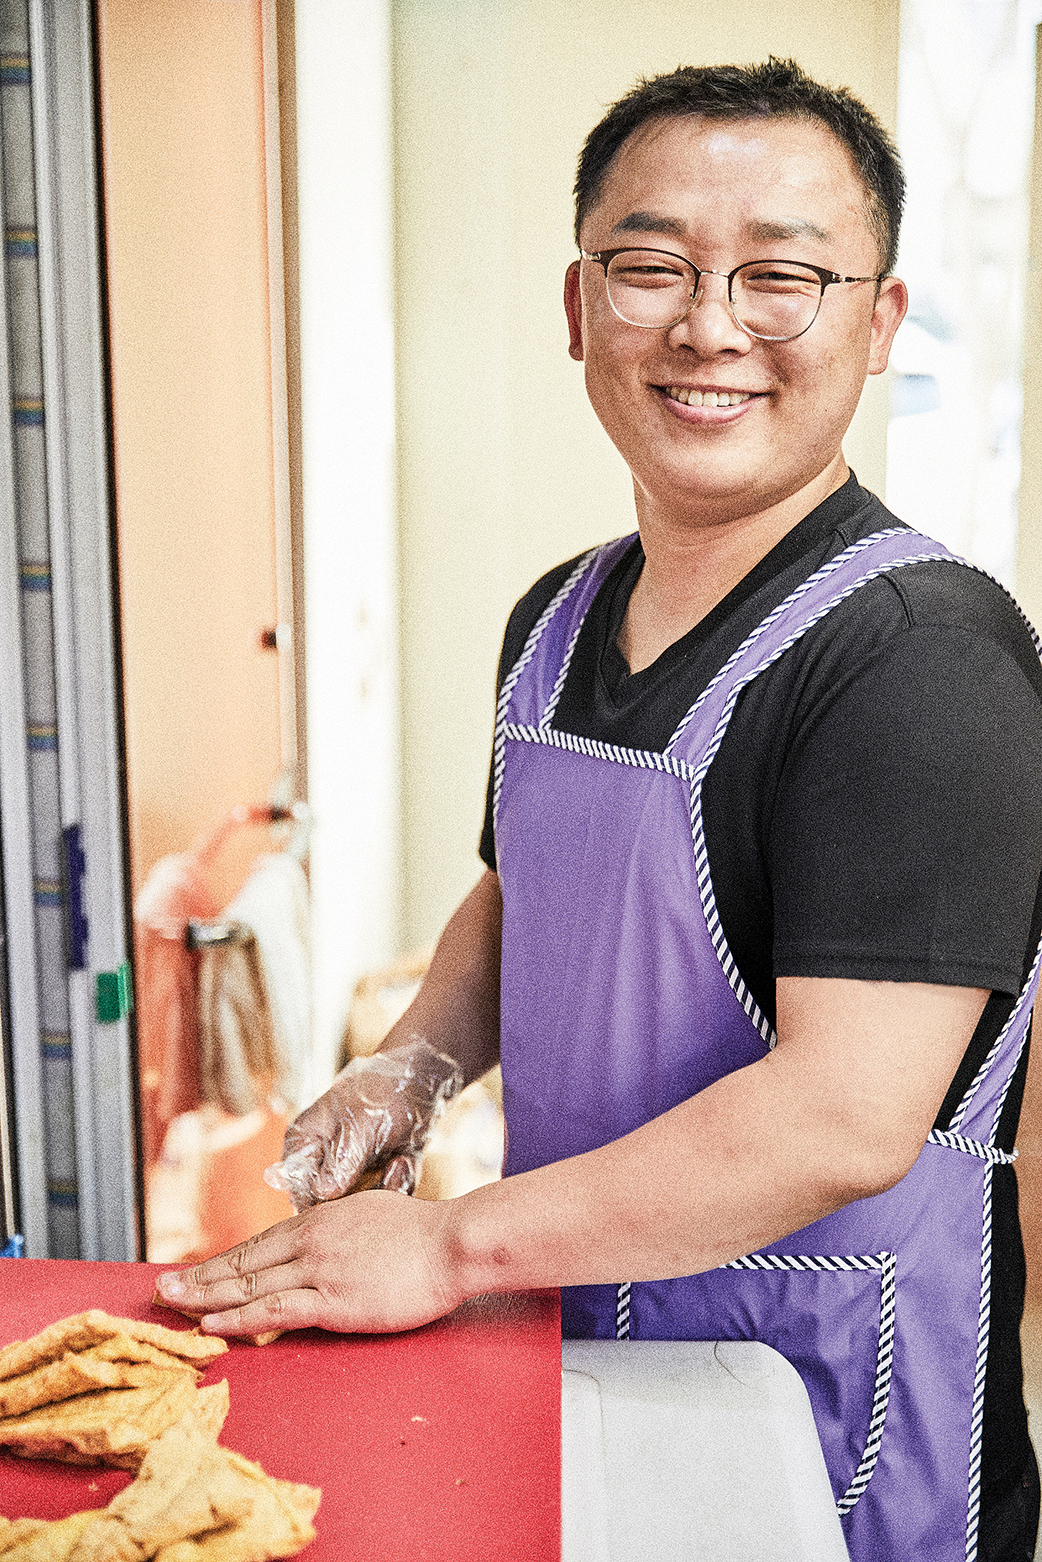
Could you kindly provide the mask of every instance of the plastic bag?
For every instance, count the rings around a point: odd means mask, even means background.
[[[337,1077],[328,1091],[292,1122],[285,1136],[282,1160],[263,1174],[269,1186],[288,1192],[298,1213],[314,1204],[375,1186],[411,1193],[419,1178],[423,1150],[436,1120],[464,1085],[459,1065],[416,1035],[400,1047],[354,1059]]]

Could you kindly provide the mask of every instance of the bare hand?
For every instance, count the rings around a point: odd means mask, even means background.
[[[314,1206],[190,1270],[159,1276],[158,1289],[166,1303],[198,1316],[208,1333],[236,1336],[315,1326],[339,1332],[394,1332],[416,1327],[448,1313],[465,1298],[452,1283],[444,1237],[449,1204],[403,1198],[380,1190]]]

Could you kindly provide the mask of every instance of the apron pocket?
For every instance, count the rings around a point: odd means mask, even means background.
[[[891,1390],[895,1326],[896,1256],[890,1252],[873,1255],[754,1254],[707,1273],[670,1281],[637,1283],[619,1289],[620,1308],[625,1295],[630,1339],[758,1340],[778,1351],[797,1369],[807,1389],[840,1516],[850,1513],[867,1487],[878,1460]]]

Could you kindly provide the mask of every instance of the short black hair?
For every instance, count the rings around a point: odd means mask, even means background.
[[[879,244],[883,276],[891,273],[896,262],[901,217],[904,203],[905,179],[894,143],[876,116],[846,88],[829,88],[811,79],[795,61],[770,57],[766,63],[746,66],[683,66],[672,72],[641,80],[609,110],[587,138],[580,155],[575,186],[575,232],[577,243],[585,216],[601,195],[606,178],[621,147],[638,128],[651,121],[698,116],[717,121],[773,117],[816,120],[825,125],[848,149],[867,193],[867,218]]]

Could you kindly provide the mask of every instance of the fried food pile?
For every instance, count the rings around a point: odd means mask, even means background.
[[[205,1368],[229,1347],[222,1339],[119,1318],[95,1309],[55,1323],[28,1341],[17,1341],[0,1349],[0,1445],[16,1454],[80,1464],[100,1464],[138,1470],[152,1442],[194,1405],[217,1437],[228,1410],[228,1390],[225,1382],[201,1389],[197,1386]]]
[[[216,1443],[230,1404],[227,1381],[198,1388],[203,1368],[229,1348],[223,1340],[111,1316],[96,1310],[55,1323],[30,1340],[0,1348],[0,1445],[19,1455],[52,1458],[78,1464],[105,1464],[138,1471],[135,1481],[103,1508],[56,1521],[0,1518],[0,1562],[260,1562],[294,1555],[315,1536],[311,1521],[322,1494],[315,1488],[269,1478],[261,1467]]]

